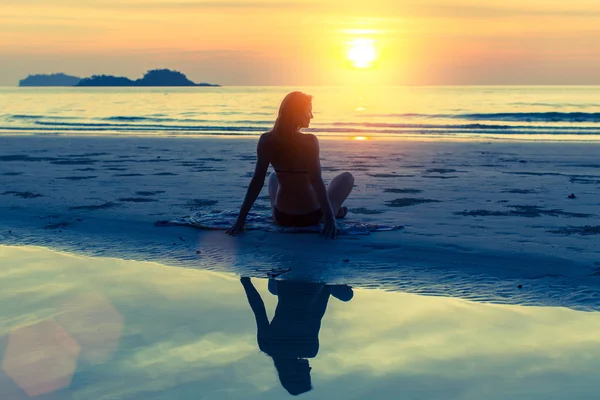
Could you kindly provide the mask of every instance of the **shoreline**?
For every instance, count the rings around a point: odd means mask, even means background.
[[[449,143],[453,142],[462,143],[483,143],[487,142],[500,143],[514,143],[575,144],[600,144],[600,134],[580,135],[550,135],[518,134],[494,137],[475,134],[460,136],[439,135],[389,136],[364,136],[352,134],[348,135],[344,134],[335,135],[331,134],[321,135],[317,132],[304,132],[314,134],[321,141],[346,141],[393,142],[425,142],[429,143],[438,142]],[[56,137],[79,138],[134,138],[167,139],[172,138],[196,140],[201,139],[214,139],[233,140],[240,139],[257,140],[261,134],[224,134],[220,135],[208,134],[142,133],[136,134],[132,132],[108,133],[88,133],[84,134],[64,132],[25,132],[18,134],[13,132],[7,133],[0,131],[0,138],[35,137],[51,138]],[[365,137],[367,139],[356,139]]]
[[[363,237],[344,237],[331,243],[315,235],[282,234],[254,231],[233,239],[218,231],[205,231],[184,227],[154,227],[154,222],[212,210],[235,210],[240,205],[254,167],[255,140],[190,139],[119,137],[38,137],[1,137],[0,243],[37,245],[90,255],[112,255],[126,259],[147,260],[187,268],[208,269],[260,277],[290,269],[280,279],[305,279],[463,298],[518,304],[548,304],[587,309],[600,309],[600,281],[595,277],[600,259],[596,235],[577,232],[578,227],[600,226],[596,194],[600,175],[596,147],[583,144],[558,145],[554,143],[405,142],[363,141],[329,141],[322,146],[323,175],[326,181],[344,170],[355,173],[357,186],[346,203],[350,209],[348,219],[364,223],[401,224],[406,228],[397,232],[379,232]],[[253,210],[268,213],[269,206],[264,190]],[[576,193],[577,199],[568,199],[569,193]]]

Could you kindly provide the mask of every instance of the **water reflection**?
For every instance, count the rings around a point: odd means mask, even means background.
[[[310,391],[312,387],[310,372],[311,368],[308,359],[316,357],[319,349],[319,332],[322,320],[327,308],[329,297],[333,296],[342,301],[346,302],[351,300],[353,296],[353,289],[346,285],[329,285],[318,283],[291,281],[278,281],[271,279],[268,284],[269,292],[279,298],[273,319],[269,322],[264,303],[259,293],[254,286],[250,278],[242,277],[241,281],[251,308],[254,314],[257,326],[257,338],[259,349],[272,358],[282,386],[292,395],[297,395]]]
[[[58,400],[91,399],[182,399],[280,400],[292,393],[307,399],[426,399],[489,400],[520,399],[534,400],[599,398],[597,372],[600,367],[600,313],[574,311],[566,308],[490,305],[456,299],[290,281],[242,278],[243,291],[238,277],[206,271],[165,267],[159,264],[66,255],[39,248],[0,248],[0,400]],[[257,351],[256,332],[260,349],[270,357]],[[255,316],[258,332],[254,331]]]

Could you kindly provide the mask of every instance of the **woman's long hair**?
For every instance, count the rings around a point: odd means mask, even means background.
[[[280,106],[278,116],[272,130],[274,136],[281,145],[288,148],[298,148],[295,135],[300,128],[299,121],[300,116],[307,111],[312,102],[312,96],[306,94],[297,90],[286,95]]]

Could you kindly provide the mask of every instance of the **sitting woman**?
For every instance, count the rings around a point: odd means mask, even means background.
[[[304,227],[318,225],[321,221],[325,224],[322,233],[327,237],[334,238],[337,234],[336,217],[344,217],[347,210],[342,204],[351,192],[355,179],[349,171],[336,176],[326,188],[322,178],[319,154],[319,141],[315,135],[301,133],[300,129],[308,127],[312,117],[312,97],[300,92],[292,92],[285,97],[280,106],[278,117],[272,130],[261,135],[257,147],[257,160],[254,175],[250,183],[236,223],[226,233],[236,235],[244,230],[247,215],[263,187],[269,164],[273,165],[275,172],[269,175],[268,186],[273,218],[277,224],[286,227]]]

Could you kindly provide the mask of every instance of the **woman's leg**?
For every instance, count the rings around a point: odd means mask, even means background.
[[[354,183],[354,179],[353,175],[349,172],[344,172],[333,179],[328,185],[327,190],[328,195],[333,211],[334,215],[338,216],[338,213],[343,203],[349,195],[353,188]]]
[[[275,219],[274,214],[274,208],[275,200],[278,188],[278,180],[275,172],[273,172],[269,175],[268,180],[268,188],[270,200],[270,203],[273,216],[273,219]]]

